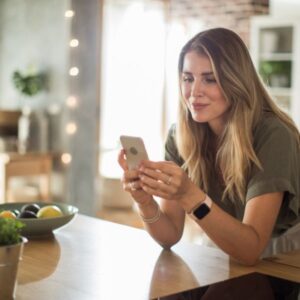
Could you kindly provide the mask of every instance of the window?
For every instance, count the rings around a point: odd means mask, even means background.
[[[162,157],[163,143],[161,131],[162,117],[162,104],[164,76],[165,31],[163,2],[148,2],[144,4],[140,2],[130,1],[126,2],[122,1],[118,4],[106,2],[104,6],[104,29],[102,67],[102,84],[101,127],[100,139],[101,143],[100,174],[109,177],[119,176],[121,170],[116,161],[119,148],[119,138],[121,134],[141,136],[144,140],[151,158],[158,159]]]
[[[102,81],[100,139],[100,163],[99,170],[101,175],[107,177],[120,177],[122,172],[117,162],[117,155],[120,148],[119,141],[119,135],[128,135],[141,136],[144,140],[151,160],[163,160],[164,142],[167,129],[176,119],[178,103],[178,82],[177,65],[179,52],[184,43],[196,32],[200,30],[202,25],[200,21],[182,24],[177,22],[166,24],[165,11],[165,5],[163,1],[156,0],[150,1],[139,1],[127,0],[117,1],[107,0],[104,4],[104,22],[102,62]]]

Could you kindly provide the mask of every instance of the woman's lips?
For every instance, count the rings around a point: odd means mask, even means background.
[[[208,106],[210,105],[208,104],[206,104],[202,103],[204,104],[200,103],[193,103],[192,106],[194,110],[200,110],[206,108]]]

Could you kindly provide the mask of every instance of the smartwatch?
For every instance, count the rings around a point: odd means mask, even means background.
[[[212,204],[212,200],[206,195],[205,199],[194,208],[193,208],[191,212],[188,213],[191,218],[197,221],[202,219],[210,212]]]

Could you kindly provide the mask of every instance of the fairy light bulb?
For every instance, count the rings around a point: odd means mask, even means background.
[[[69,44],[71,48],[72,47],[75,48],[73,47],[78,47],[79,43],[78,39],[72,39]]]
[[[70,67],[69,74],[71,76],[77,76],[79,73],[79,69],[76,67],[72,67],[71,69]]]
[[[63,153],[61,157],[61,161],[65,164],[68,164],[72,161],[72,157],[70,153]]]
[[[77,130],[77,126],[75,122],[69,122],[66,126],[66,130],[67,134],[71,135],[75,133]]]
[[[68,18],[72,18],[75,14],[73,10],[68,10],[66,11],[65,12],[65,17]]]
[[[77,107],[78,103],[77,98],[74,96],[69,96],[66,101],[66,103],[69,108],[73,108]]]

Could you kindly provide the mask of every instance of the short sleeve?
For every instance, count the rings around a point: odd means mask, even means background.
[[[165,160],[174,162],[179,166],[181,167],[184,162],[182,158],[180,156],[177,149],[175,137],[176,131],[176,126],[174,123],[169,130],[167,138],[165,144]]]
[[[284,199],[276,225],[278,230],[285,230],[299,221],[300,183],[300,151],[295,137],[288,128],[279,121],[272,118],[263,122],[265,123],[257,131],[254,135],[254,148],[259,159],[262,165],[263,170],[254,167],[249,179],[247,188],[246,201],[252,198],[263,194],[275,192],[284,192]]]

